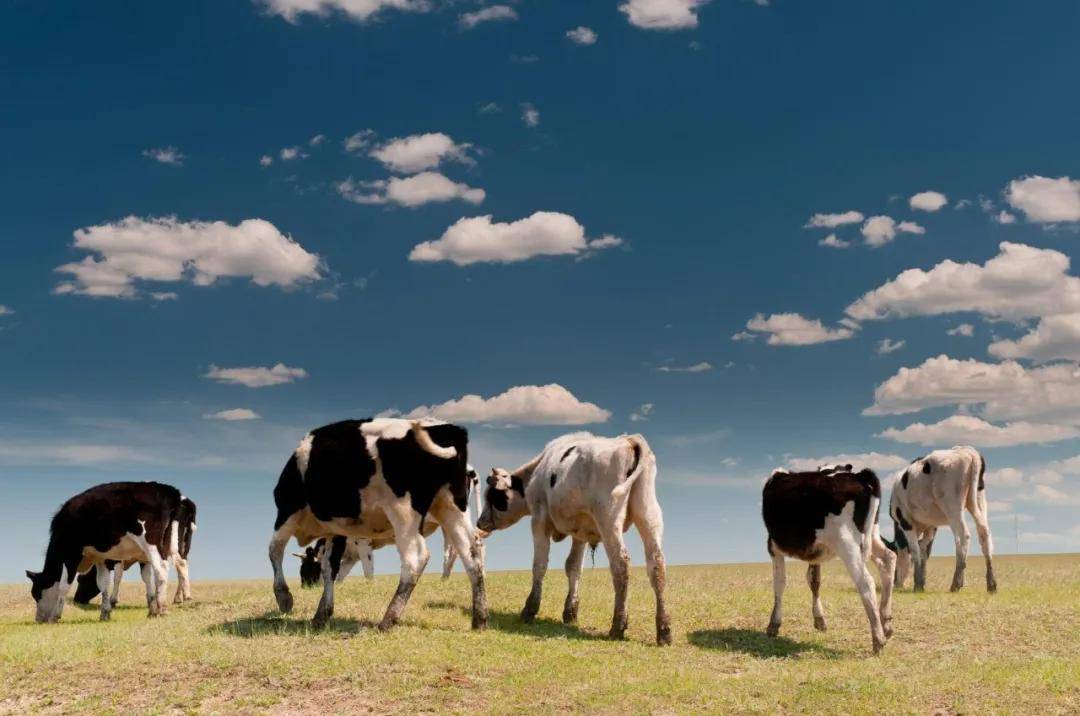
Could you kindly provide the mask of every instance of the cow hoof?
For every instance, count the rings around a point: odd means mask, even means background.
[[[484,614],[474,614],[472,620],[472,629],[480,631],[487,629],[488,617],[486,613]]]
[[[275,596],[280,612],[287,614],[291,612],[293,607],[293,597],[287,588],[283,590],[275,590]]]
[[[925,591],[925,587],[922,585],[915,585],[913,588],[913,593],[921,593]]]
[[[571,610],[565,608],[562,617],[562,622],[567,625],[573,624],[577,622],[578,615],[576,609]]]
[[[876,638],[873,643],[873,653],[875,656],[880,654],[885,645],[885,641],[878,641]]]
[[[112,608],[115,608],[118,604],[118,599],[110,599],[110,603]]]
[[[826,631],[827,627],[825,619],[822,617],[814,617],[814,626],[816,630],[821,631]]]
[[[954,592],[953,593],[957,592],[961,590],[963,586],[963,584],[958,584],[954,582],[950,587],[950,592]]]
[[[389,631],[394,626],[395,622],[384,618],[377,627],[378,631],[384,632]]]
[[[529,624],[533,623],[538,611],[530,609],[527,607],[520,613],[520,618],[523,623]]]
[[[609,638],[613,640],[624,640],[626,627],[612,626],[609,632]]]
[[[883,624],[883,631],[886,639],[890,639],[893,634],[893,629],[890,621],[885,621]]]
[[[766,631],[766,635],[770,637],[775,637],[779,634],[780,628],[780,623],[770,623],[767,627]]]
[[[991,579],[987,581],[987,591],[992,594],[997,592],[997,585],[996,580]]]
[[[315,629],[322,629],[326,627],[329,621],[330,617],[325,611],[318,611],[314,616],[312,620],[312,627]]]
[[[110,621],[111,619],[111,612],[101,612],[99,620],[102,621]]]
[[[658,646],[670,646],[672,643],[672,637],[670,627],[666,627],[658,631],[656,641]]]

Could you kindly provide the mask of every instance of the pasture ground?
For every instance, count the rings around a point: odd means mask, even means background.
[[[475,712],[488,714],[587,711],[597,713],[961,713],[1080,714],[1080,555],[999,557],[999,593],[990,597],[981,586],[982,559],[973,554],[964,592],[947,593],[953,558],[935,558],[930,564],[928,593],[898,592],[895,599],[895,634],[880,658],[871,657],[867,621],[849,579],[836,561],[825,567],[823,594],[830,631],[814,632],[803,564],[789,561],[784,625],[779,639],[763,635],[771,606],[770,566],[764,564],[672,567],[669,571],[669,595],[675,643],[670,649],[654,647],[651,589],[641,567],[632,573],[628,640],[616,643],[606,640],[613,594],[607,569],[584,570],[579,628],[559,622],[566,583],[561,568],[549,571],[542,611],[535,624],[523,625],[517,618],[530,584],[527,572],[494,572],[487,576],[492,620],[486,633],[469,631],[467,578],[461,573],[442,583],[435,568],[420,581],[402,625],[387,635],[373,629],[396,585],[396,577],[352,578],[338,591],[336,617],[328,629],[315,633],[307,626],[319,594],[294,587],[298,608],[287,618],[275,613],[269,581],[195,582],[195,603],[174,608],[163,619],[147,620],[140,580],[131,571],[111,623],[98,623],[96,610],[68,606],[59,625],[35,625],[28,586],[0,586],[0,713],[58,712],[127,713],[390,713]]]

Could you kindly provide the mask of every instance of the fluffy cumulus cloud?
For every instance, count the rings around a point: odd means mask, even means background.
[[[1074,180],[1069,177],[1049,178],[1035,175],[1024,177],[1010,182],[1004,193],[1007,203],[1013,208],[1022,212],[1028,221],[1042,223],[1080,222],[1080,180]]]
[[[796,313],[771,314],[767,317],[759,313],[746,324],[749,333],[739,333],[732,337],[736,340],[743,340],[756,335],[767,335],[767,344],[775,346],[800,345],[809,345],[847,339],[854,335],[854,331],[848,327],[828,328],[818,319],[808,319]]]
[[[357,153],[368,148],[375,138],[375,131],[368,129],[361,129],[345,138],[342,142],[343,149],[347,153]]]
[[[203,418],[209,420],[217,420],[230,422],[237,421],[259,420],[261,416],[253,410],[245,408],[233,408],[203,415]]]
[[[962,323],[947,331],[947,334],[951,336],[972,337],[974,334],[974,326],[969,323]]]
[[[914,210],[929,212],[935,212],[946,206],[948,203],[947,197],[942,193],[935,191],[924,191],[911,196],[909,200],[909,206]]]
[[[840,249],[849,248],[852,244],[848,241],[839,239],[835,233],[831,233],[823,239],[818,242],[821,246]]]
[[[1080,361],[1080,312],[1043,317],[1032,331],[1017,340],[999,340],[991,344],[988,349],[990,354],[999,358],[1009,358],[1014,359],[1025,358],[1040,362],[1046,362],[1058,359],[1066,359]]]
[[[586,46],[595,44],[598,38],[597,33],[589,27],[583,26],[579,26],[566,32],[566,37],[571,41],[579,45]]]
[[[898,233],[907,233],[921,235],[926,233],[925,228],[915,222],[907,221],[897,222],[889,216],[880,215],[868,218],[860,230],[866,245],[876,248],[886,245],[895,239]]]
[[[199,286],[210,286],[220,278],[249,277],[256,285],[288,288],[320,278],[320,258],[280,232],[271,222],[251,218],[233,226],[225,222],[181,221],[174,217],[144,218],[130,216],[120,221],[77,229],[74,233],[74,249],[92,254],[81,261],[61,265],[54,270],[73,277],[57,285],[53,291],[60,294],[77,294],[101,297],[133,298],[139,295],[137,281],[172,282],[187,280]]]
[[[181,166],[187,157],[177,148],[173,146],[165,146],[167,147],[145,149],[142,153],[143,156],[152,159],[157,162],[175,166]]]
[[[813,471],[822,466],[838,464],[842,465],[851,464],[856,471],[864,467],[880,472],[889,472],[902,469],[909,464],[909,459],[893,454],[886,454],[875,452],[867,453],[842,453],[820,457],[800,458],[792,458],[787,461],[787,468],[794,471]]]
[[[498,263],[509,263],[527,260],[538,256],[580,255],[622,244],[617,237],[607,236],[591,240],[587,239],[584,228],[575,218],[564,213],[540,211],[520,220],[505,223],[493,222],[491,215],[460,219],[446,230],[438,240],[424,242],[414,247],[408,256],[411,261],[422,262],[450,261],[460,266],[483,262]]]
[[[900,442],[931,446],[959,444],[969,444],[981,447],[1007,447],[1028,444],[1045,444],[1080,437],[1080,430],[1074,427],[1050,424],[1025,422],[1013,422],[1002,425],[995,425],[973,416],[955,415],[933,424],[915,423],[901,429],[889,428],[877,436]]]
[[[291,383],[309,376],[305,369],[289,367],[280,362],[271,367],[245,367],[223,368],[212,365],[204,377],[221,383],[241,385],[251,388],[267,387]]]
[[[391,170],[400,173],[411,174],[437,168],[441,163],[451,161],[467,164],[475,163],[470,154],[472,145],[465,143],[457,143],[449,136],[440,132],[435,132],[392,139],[371,150],[370,155]]]
[[[361,204],[387,204],[391,203],[411,208],[434,202],[445,202],[458,199],[474,204],[482,203],[487,195],[483,189],[471,187],[463,183],[456,183],[440,173],[429,171],[406,177],[392,177],[388,180],[382,180],[367,182],[357,182],[350,178],[334,185],[338,192],[347,200]]]
[[[470,30],[483,23],[503,21],[510,21],[518,19],[517,12],[511,7],[507,5],[490,5],[475,11],[461,14],[458,19],[458,24],[461,29],[466,30]]]
[[[880,287],[865,294],[846,309],[848,316],[857,321],[932,315],[971,311],[995,318],[1015,319],[1080,311],[1080,280],[1068,274],[1069,258],[1056,250],[1034,248],[1023,244],[1001,242],[999,254],[982,265],[945,260],[929,270],[909,269]]]
[[[863,221],[865,217],[861,212],[851,210],[839,213],[819,213],[812,216],[805,225],[804,228],[835,228],[845,225],[859,223]]]
[[[703,361],[691,365],[685,366],[661,365],[656,369],[662,372],[675,373],[699,373],[711,371],[714,367],[708,362]]]
[[[657,30],[675,30],[695,28],[698,24],[697,10],[709,0],[629,0],[619,6],[619,10],[625,14],[631,24],[642,29]]]
[[[352,19],[362,22],[370,21],[387,10],[395,10],[405,12],[428,12],[432,7],[430,0],[254,0],[262,6],[267,14],[280,16],[291,23],[297,23],[302,14],[311,14],[322,17],[338,12]]]
[[[415,418],[431,415],[450,421],[468,423],[483,423],[525,425],[580,425],[605,422],[611,417],[610,411],[603,409],[592,403],[581,401],[560,384],[549,384],[542,386],[530,385],[513,387],[498,395],[488,398],[472,394],[434,406],[420,406],[409,413],[406,417]]]
[[[629,419],[633,422],[638,422],[647,421],[654,411],[655,407],[653,403],[644,403],[629,415]]]

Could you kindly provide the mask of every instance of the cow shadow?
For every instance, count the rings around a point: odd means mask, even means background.
[[[375,623],[349,618],[341,618],[333,617],[325,627],[319,628],[312,627],[311,620],[285,617],[276,612],[268,612],[259,616],[226,621],[208,628],[207,633],[213,635],[225,635],[243,638],[256,638],[266,636],[310,636],[322,633],[347,635],[359,633],[362,628],[375,628]]]
[[[609,640],[606,635],[583,631],[577,624],[566,624],[559,620],[538,616],[528,623],[522,621],[518,612],[500,611],[489,608],[487,628],[495,631],[549,639],[572,639],[598,641]],[[457,610],[466,616],[471,615],[471,608],[447,601],[432,601],[425,604],[425,608]]]
[[[796,641],[782,636],[770,637],[760,630],[730,628],[714,630],[698,630],[690,633],[687,638],[689,643],[699,648],[742,653],[748,654],[759,658],[782,657],[790,657],[805,653],[815,653],[831,658],[839,658],[841,653],[829,647],[813,643]]]

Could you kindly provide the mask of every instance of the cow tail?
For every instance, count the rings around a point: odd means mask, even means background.
[[[419,447],[430,454],[442,459],[452,459],[457,457],[457,451],[455,447],[443,447],[434,442],[420,421],[414,421],[412,424],[412,431],[415,439]]]
[[[641,475],[648,469],[655,464],[655,457],[642,436],[638,435],[625,436],[632,459],[631,465],[627,472],[625,480],[616,486],[613,491],[613,497],[620,499],[628,493]]]
[[[880,503],[880,496],[870,496],[869,508],[863,526],[861,544],[861,553],[864,561],[868,558],[871,552],[874,537],[878,529],[877,520]]]
[[[985,475],[986,465],[985,460],[981,454],[973,448],[969,448],[973,458],[969,467],[968,488],[968,506],[973,516],[985,519],[987,510],[987,503],[985,487]]]

